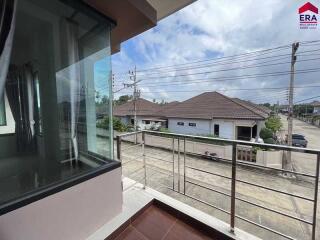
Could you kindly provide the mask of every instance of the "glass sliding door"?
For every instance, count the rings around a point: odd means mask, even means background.
[[[13,45],[8,74],[6,81],[5,92],[9,103],[4,106],[0,99],[0,113],[5,112],[10,113],[11,118],[5,121],[14,126],[14,134],[8,136],[0,135],[0,193],[0,205],[27,193],[42,189],[49,185],[81,175],[112,164],[113,152],[112,123],[102,127],[98,124],[100,118],[108,119],[111,114],[111,104],[112,100],[111,87],[110,35],[112,24],[106,18],[89,7],[81,1],[73,0],[19,0],[15,18],[16,22]],[[0,116],[0,125],[5,120]]]

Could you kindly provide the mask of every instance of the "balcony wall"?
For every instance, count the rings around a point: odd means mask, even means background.
[[[100,227],[121,212],[122,206],[121,167],[67,189],[6,214],[0,217],[0,238],[3,240],[24,240],[28,239],[37,240],[55,240],[60,239],[73,240],[85,239]]]

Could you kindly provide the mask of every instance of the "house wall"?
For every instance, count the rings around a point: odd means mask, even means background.
[[[235,125],[234,121],[230,120],[217,119],[213,119],[212,122],[212,127],[211,134],[214,134],[214,125],[217,124],[219,125],[219,137],[221,138],[230,139],[234,139],[235,137]]]
[[[215,124],[219,125],[219,137],[227,139],[236,139],[236,126],[252,126],[256,123],[251,120],[237,120],[217,119],[209,120],[191,119],[173,118],[169,118],[168,121],[169,130],[172,132],[184,134],[207,135],[214,135],[214,126]],[[255,124],[257,124],[257,130],[259,135],[261,129],[264,127],[264,121],[259,121]],[[189,122],[196,123],[196,127],[189,126]],[[184,122],[184,127],[177,124],[178,122]]]
[[[320,106],[316,106],[315,108],[314,106],[314,110],[313,113],[315,113],[320,114]]]
[[[195,134],[202,135],[206,135],[211,134],[211,120],[191,119],[172,118],[168,118],[168,127],[171,132],[184,134],[188,134],[197,135]],[[189,123],[196,123],[196,127],[189,126]],[[179,122],[184,122],[184,126],[181,126],[177,124]]]
[[[37,240],[55,240],[59,239],[72,240],[86,239],[104,224],[109,221],[122,211],[122,206],[121,167],[111,171],[40,200],[18,209],[3,215],[0,218],[0,230],[1,240],[24,240],[28,239]]]

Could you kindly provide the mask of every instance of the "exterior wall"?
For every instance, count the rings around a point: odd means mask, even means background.
[[[211,134],[214,134],[214,125],[217,124],[219,125],[219,137],[221,138],[230,139],[234,139],[235,137],[235,132],[234,121],[230,120],[217,119],[213,119],[212,122],[212,129]]]
[[[10,134],[15,133],[15,123],[8,100],[6,95],[5,93],[4,101],[5,101],[6,119],[6,126],[0,126],[0,134]]]
[[[313,113],[320,114],[320,106],[316,106],[315,108],[314,106],[314,110]]]
[[[262,130],[265,126],[265,121],[258,121],[257,124],[257,136],[261,137],[260,136],[261,128]]]
[[[121,212],[122,208],[121,167],[62,191],[38,201],[1,216],[0,219],[1,240],[24,240],[28,239],[37,240],[52,240],[63,239],[74,240],[85,239],[107,222]]]
[[[130,118],[125,116],[126,117],[119,117],[120,121],[124,124],[126,124],[126,125],[130,123]]]
[[[138,126],[140,130],[151,130],[149,129],[153,126],[155,126],[159,128],[161,127],[161,123],[156,123],[152,121],[151,120],[150,124],[146,124],[142,121],[145,119],[147,119],[151,117],[143,116],[137,116],[137,126]],[[125,117],[119,117],[122,123],[126,125],[131,123],[131,119],[135,118],[133,117],[135,116],[127,116]]]
[[[168,127],[171,132],[179,133],[184,134],[188,134],[197,135],[195,134],[202,135],[206,135],[211,134],[211,120],[190,119],[189,119],[170,118],[169,120],[168,118]],[[196,123],[196,127],[189,126],[189,123]],[[178,122],[184,122],[184,126],[177,125]]]

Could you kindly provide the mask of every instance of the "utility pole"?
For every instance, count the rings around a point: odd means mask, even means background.
[[[293,105],[294,85],[294,70],[295,72],[294,66],[296,62],[297,56],[296,58],[296,53],[299,47],[299,42],[297,42],[292,44],[291,64],[290,82],[289,89],[289,97],[288,126],[288,133],[287,142],[288,146],[292,146],[292,141],[293,123]],[[287,170],[292,170],[291,155],[291,151],[288,151],[287,156],[286,163],[285,161],[284,168]]]
[[[134,91],[133,92],[133,99],[134,123],[134,130],[137,131],[137,100],[140,96],[140,92],[137,87],[137,82],[136,71],[136,67],[135,65],[134,71],[129,71],[131,81],[132,79],[133,81],[133,83],[131,84],[124,84],[124,87],[133,87]],[[137,143],[137,136],[136,134],[135,143]]]

